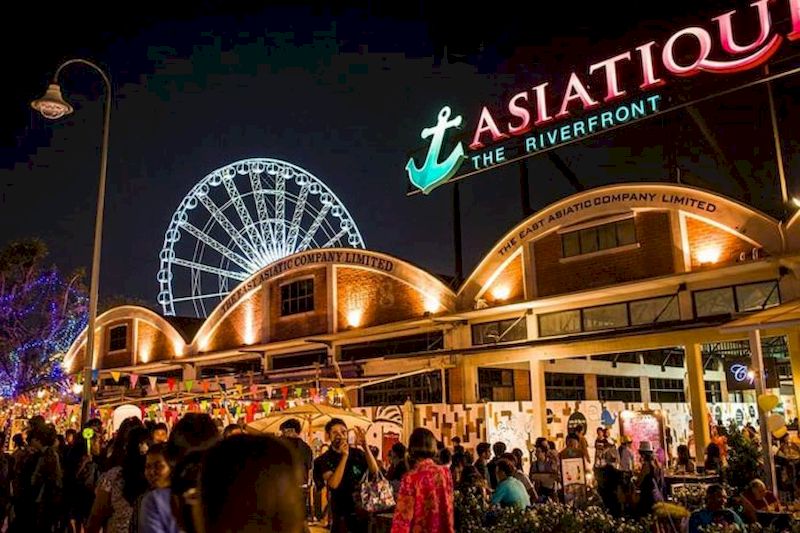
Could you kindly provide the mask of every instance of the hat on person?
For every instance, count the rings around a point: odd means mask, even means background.
[[[622,443],[632,443],[632,438],[628,435],[623,435],[621,438]]]
[[[643,441],[639,443],[638,451],[641,453],[641,452],[645,452],[652,453],[653,451],[652,444],[648,441]]]

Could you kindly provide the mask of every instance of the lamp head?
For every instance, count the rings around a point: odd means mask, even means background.
[[[54,83],[50,83],[45,94],[40,98],[31,102],[31,107],[41,113],[45,118],[53,120],[72,113],[73,107],[63,99],[60,86]]]

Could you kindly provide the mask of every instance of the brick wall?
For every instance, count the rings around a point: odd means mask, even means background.
[[[112,322],[103,327],[102,359],[102,363],[99,368],[112,368],[131,365],[133,361],[133,320],[120,320]],[[115,327],[122,325],[127,325],[127,335],[126,350],[109,353],[110,339],[110,330]]]
[[[269,332],[270,341],[277,341],[321,334],[328,332],[327,313],[328,308],[326,270],[325,267],[307,271],[288,278],[283,278],[269,284],[270,315]],[[281,307],[280,290],[281,285],[312,276],[314,280],[314,311],[285,317],[280,316]]]
[[[673,272],[673,246],[670,227],[669,214],[660,212],[637,213],[635,218],[637,239],[640,245],[637,249],[618,252],[611,252],[585,258],[576,258],[566,262],[560,262],[562,254],[561,239],[560,234],[552,233],[534,243],[533,252],[539,296],[547,296],[612,285],[620,283],[669,274]]]
[[[241,301],[223,320],[216,328],[203,351],[211,351],[251,344],[260,340],[261,335],[262,313],[261,297],[263,289],[259,288],[246,298]]]
[[[348,328],[348,312],[353,309],[363,309],[360,327],[372,326],[421,316],[425,313],[424,297],[417,291],[408,285],[388,276],[367,270],[355,268],[337,268],[338,325],[340,330]]]
[[[522,253],[507,265],[488,289],[485,294],[484,298],[491,304],[496,305],[521,301],[524,300],[524,291],[523,268]],[[496,293],[508,291],[508,296],[504,299],[496,297]]]
[[[140,320],[137,325],[138,330],[137,355],[136,362],[143,363],[173,359],[175,352],[174,347],[165,334],[152,325]]]
[[[751,260],[751,253],[754,246],[750,243],[728,232],[697,219],[690,217],[686,217],[686,223],[692,270],[698,270],[712,268],[735,263],[739,261],[740,254],[744,253],[747,260]],[[718,255],[718,260],[713,263],[700,264],[704,250],[712,256]],[[766,257],[765,251],[759,250],[760,257]]]

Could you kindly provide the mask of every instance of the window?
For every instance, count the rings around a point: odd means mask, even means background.
[[[472,345],[482,345],[503,342],[507,342],[523,340],[527,339],[527,325],[525,317],[523,317],[477,324],[472,325]]]
[[[585,380],[583,374],[555,373],[545,372],[546,400],[550,401],[563,400],[567,401],[576,400],[585,400]]]
[[[280,287],[281,295],[281,316],[287,316],[295,314],[303,313],[314,310],[314,279],[304,279],[289,283]]]
[[[720,315],[757,310],[777,305],[781,302],[777,281],[769,281],[703,290],[693,292],[693,297],[696,316],[701,317]]]
[[[314,366],[316,364],[322,366],[326,366],[327,362],[327,350],[315,350],[313,351],[302,352],[287,354],[275,355],[271,358],[273,370],[277,370],[293,368]]]
[[[123,351],[127,349],[128,326],[124,324],[116,326],[110,328],[109,333],[109,352],[119,351]]]
[[[706,402],[710,404],[721,403],[722,401],[722,392],[721,383],[717,381],[704,381],[705,392],[706,396]]]
[[[666,322],[680,321],[680,315],[677,296],[664,296],[653,298],[587,308],[570,310],[544,314],[538,316],[540,337],[620,328],[635,325],[645,325]]]
[[[444,348],[443,331],[434,331],[418,335],[399,337],[355,344],[341,346],[341,360],[347,361],[360,360],[396,355],[430,351]]]
[[[631,324],[636,325],[652,324],[658,322],[668,322],[680,320],[680,316],[678,298],[673,296],[664,296],[666,297],[655,298],[631,302],[629,304]]]
[[[606,401],[641,402],[641,394],[640,381],[638,377],[609,376],[597,375],[597,387],[599,400]]]
[[[539,334],[541,337],[581,332],[581,319],[580,310],[571,310],[559,312],[539,315],[538,319],[539,323]]]
[[[767,282],[757,283],[736,286],[735,289],[738,311],[741,312],[759,310],[778,305],[780,301],[777,281],[771,281]]]
[[[583,310],[583,325],[584,331],[590,331],[607,329],[611,329],[628,326],[628,321],[627,306],[625,303],[588,308]]]
[[[659,403],[684,403],[686,399],[684,388],[684,382],[679,379],[653,378],[649,378],[651,401]]]
[[[515,401],[514,393],[513,370],[508,369],[478,368],[479,395],[481,400],[492,401]]]
[[[684,353],[682,349],[656,349],[643,352],[643,363],[646,365],[650,365],[668,367],[673,367],[684,368]]]
[[[414,404],[441,403],[443,386],[440,372],[436,371],[413,375],[369,386],[363,387],[360,392],[360,405],[369,406],[401,405],[409,398]]]
[[[633,217],[626,219],[562,234],[562,256],[566,258],[619,247],[636,243],[635,225]]]

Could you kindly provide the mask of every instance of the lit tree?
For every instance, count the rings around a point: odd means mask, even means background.
[[[65,379],[61,363],[64,354],[74,340],[87,324],[87,300],[79,273],[67,278],[63,277],[55,267],[46,267],[43,263],[48,250],[40,240],[25,240],[11,243],[0,251],[0,397],[14,397],[44,385],[63,383]]]

